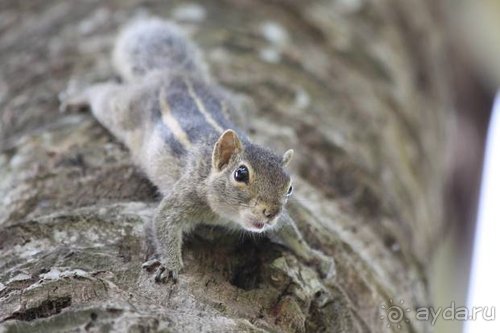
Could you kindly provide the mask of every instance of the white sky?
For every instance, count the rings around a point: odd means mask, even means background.
[[[475,238],[471,278],[468,296],[468,304],[469,312],[472,307],[495,307],[495,321],[486,321],[479,315],[479,319],[466,321],[464,327],[464,333],[500,333],[500,327],[500,92],[496,98],[488,134],[485,163],[483,171],[477,227]]]

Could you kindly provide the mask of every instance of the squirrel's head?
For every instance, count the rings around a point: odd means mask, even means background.
[[[219,138],[215,144],[212,155],[212,163],[211,172],[208,181],[208,200],[211,207],[216,213],[237,223],[246,230],[254,232],[262,232],[274,226],[282,212],[283,208],[292,192],[291,179],[285,168],[293,156],[293,150],[289,150],[281,157],[261,147],[251,144],[243,145],[238,136],[233,130],[226,130]]]

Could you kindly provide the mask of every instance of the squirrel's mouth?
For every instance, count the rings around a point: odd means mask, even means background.
[[[264,222],[253,219],[247,219],[247,220],[243,222],[243,225],[246,230],[253,232],[259,232],[257,233],[263,232],[266,228],[267,224]]]
[[[246,230],[252,232],[261,233],[273,227],[277,219],[268,220],[255,215],[251,212],[247,211],[240,212],[239,224]]]
[[[258,222],[254,222],[252,223],[255,228],[258,229],[263,229],[265,225],[264,223]]]

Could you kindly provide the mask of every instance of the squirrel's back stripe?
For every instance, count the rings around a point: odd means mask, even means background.
[[[220,102],[221,106],[221,111],[222,115],[228,119],[230,118],[230,115],[228,109],[227,103],[224,101],[222,101]]]
[[[181,145],[186,149],[190,147],[191,143],[186,133],[172,114],[171,110],[166,97],[164,89],[161,89],[160,92],[159,99],[161,110],[161,116],[164,124],[170,129],[172,133]]]
[[[194,101],[196,104],[197,108],[202,115],[210,126],[212,126],[217,132],[221,133],[224,131],[222,127],[218,124],[212,116],[210,113],[214,111],[208,111],[203,102],[198,96],[194,90],[192,84],[189,80],[185,80],[186,85],[190,96]]]
[[[192,81],[191,84],[193,93],[197,96],[198,100],[202,103],[205,109],[210,115],[211,119],[213,119],[220,127],[225,129],[234,127],[234,124],[230,120],[227,103],[224,101],[224,97],[222,91],[217,88],[211,87],[204,83],[200,81]]]
[[[223,101],[223,93],[217,90],[212,91],[206,83],[183,75],[178,75],[169,79],[164,87],[159,94],[161,122],[163,127],[162,131],[165,142],[169,145],[173,152],[183,151],[184,152],[190,150],[188,148],[201,142],[207,142],[216,140],[225,129],[231,128],[237,130],[234,124],[229,120],[227,106]],[[244,139],[245,135],[241,133],[241,138]]]
[[[167,101],[172,113],[180,126],[187,135],[191,143],[195,143],[205,141],[208,137],[217,136],[220,134],[206,119],[201,113],[198,106],[193,98],[191,97],[186,80],[183,76],[178,76],[171,79],[169,84],[165,92]]]

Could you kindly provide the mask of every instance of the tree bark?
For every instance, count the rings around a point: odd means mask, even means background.
[[[403,332],[430,332],[431,323],[416,320],[411,314],[418,307],[430,305],[431,293],[428,281],[429,259],[445,229],[442,207],[447,120],[450,115],[451,102],[445,69],[446,55],[440,23],[428,2],[416,0],[258,1],[241,0],[205,1],[190,6],[178,1],[113,1],[103,3],[99,1],[7,1],[0,5],[0,115],[2,121],[0,167],[0,332],[112,331],[123,332],[389,332],[398,328]],[[118,29],[132,17],[152,14],[177,20],[202,48],[215,78],[226,87],[240,94],[246,103],[245,120],[255,141],[282,151],[293,147],[297,154],[293,166],[295,194],[288,208],[310,245],[335,258],[337,271],[334,281],[320,279],[316,270],[266,238],[245,238],[222,230],[201,228],[187,240],[184,250],[185,268],[177,284],[155,285],[152,275],[140,268],[144,259],[143,224],[152,218],[158,199],[155,189],[131,162],[128,152],[87,113],[59,114],[58,94],[69,85],[74,89],[113,77],[109,54]],[[391,323],[387,309],[392,303],[410,311],[401,322]]]

